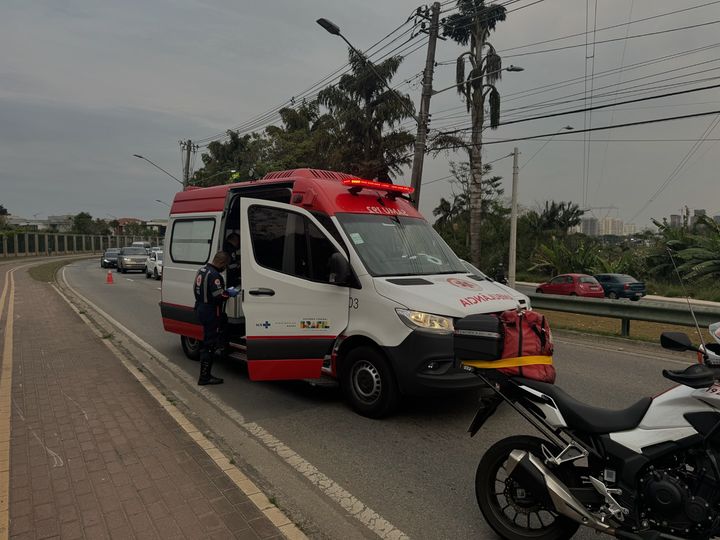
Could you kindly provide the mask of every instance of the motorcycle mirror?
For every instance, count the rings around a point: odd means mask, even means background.
[[[717,342],[720,343],[720,322],[718,322],[711,324],[708,329],[710,333]]]
[[[680,332],[662,332],[660,341],[663,348],[676,351],[686,351],[688,350],[697,351],[697,348],[693,346],[687,334]]]

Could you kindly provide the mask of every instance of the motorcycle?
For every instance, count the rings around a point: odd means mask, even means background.
[[[701,361],[679,371],[664,370],[662,375],[678,385],[658,396],[643,398],[624,410],[605,410],[579,402],[555,385],[501,374],[493,370],[465,367],[483,380],[494,391],[484,397],[468,431],[474,436],[503,402],[509,404],[542,434],[543,438],[521,435],[500,440],[487,450],[478,466],[475,481],[477,502],[488,524],[500,537],[510,540],[559,540],[571,538],[582,525],[624,540],[706,540],[720,534],[720,322],[709,328],[717,343],[694,347],[686,334],[671,332],[661,334],[661,346],[672,351],[695,351]]]

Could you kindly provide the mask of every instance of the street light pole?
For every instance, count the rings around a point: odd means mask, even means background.
[[[518,212],[517,203],[517,191],[519,171],[518,162],[519,151],[516,146],[513,152],[513,171],[511,201],[510,232],[508,270],[508,283],[511,288],[515,288],[516,266],[517,238],[517,216]]]
[[[179,183],[185,187],[185,184],[180,180],[176,177],[158,165],[153,162],[149,159],[141,155],[137,154],[133,154],[133,156],[139,159],[145,160],[146,161]]]

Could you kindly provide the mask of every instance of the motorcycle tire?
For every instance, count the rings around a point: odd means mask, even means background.
[[[543,439],[529,436],[515,436],[501,440],[488,449],[478,465],[475,482],[477,502],[485,519],[492,529],[502,538],[508,540],[566,540],[571,538],[579,528],[580,524],[556,512],[545,509],[541,503],[533,499],[532,492],[519,486],[502,470],[512,450],[525,450],[539,457],[543,456],[541,445],[554,453],[558,452],[554,445]],[[558,469],[552,471],[562,479]],[[497,478],[504,473],[505,479]]]

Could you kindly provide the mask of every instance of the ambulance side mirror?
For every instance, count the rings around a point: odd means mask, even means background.
[[[342,286],[347,286],[350,284],[352,277],[352,273],[350,265],[347,259],[340,254],[336,252],[329,258],[329,281],[330,283]]]

